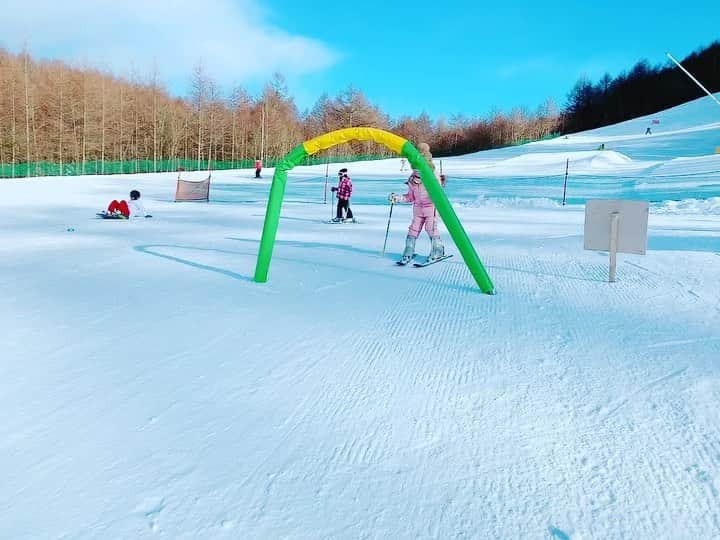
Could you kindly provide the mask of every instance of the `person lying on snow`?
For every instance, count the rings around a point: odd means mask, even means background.
[[[106,217],[114,217],[120,219],[127,219],[131,217],[153,217],[147,213],[143,203],[140,199],[142,194],[137,190],[132,190],[130,193],[130,202],[123,200],[120,201],[114,200],[109,204],[107,210],[99,215]]]

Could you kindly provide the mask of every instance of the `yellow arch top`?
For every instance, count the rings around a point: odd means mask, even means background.
[[[382,144],[395,153],[400,155],[403,146],[408,140],[389,132],[375,128],[367,127],[353,127],[333,131],[319,136],[304,142],[303,146],[308,155],[312,155],[322,150],[344,143],[354,140],[370,140]]]

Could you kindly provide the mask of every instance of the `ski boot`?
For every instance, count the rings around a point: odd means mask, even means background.
[[[444,256],[444,246],[439,236],[431,238],[431,249],[430,253],[428,257],[428,262],[432,262],[438,260]]]
[[[415,249],[416,237],[406,236],[406,243],[404,251],[401,258],[400,263],[404,265],[410,262],[414,255]]]

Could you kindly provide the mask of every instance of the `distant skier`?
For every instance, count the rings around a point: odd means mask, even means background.
[[[389,199],[392,203],[407,202],[413,204],[413,217],[407,233],[405,249],[399,264],[408,264],[415,254],[415,246],[417,238],[424,227],[431,241],[431,250],[427,260],[432,263],[444,256],[444,247],[437,228],[437,218],[435,206],[422,182],[419,171],[413,170],[411,175],[407,181],[408,189],[407,193],[403,195],[391,193]],[[428,144],[424,143],[419,143],[418,148],[435,173]],[[439,182],[444,186],[444,178],[437,177]]]
[[[652,134],[651,129],[652,128],[648,127],[646,129],[645,135],[649,135]]]
[[[335,192],[338,200],[337,206],[336,217],[332,219],[333,222],[350,221],[354,221],[354,217],[351,209],[350,208],[350,196],[351,198],[353,188],[351,180],[348,174],[347,168],[343,168],[338,171],[339,182],[337,187],[333,186],[330,191]],[[345,212],[345,217],[343,220],[343,209]]]
[[[261,178],[260,173],[261,175],[262,166],[262,162],[260,159],[256,159],[255,162],[255,178]]]

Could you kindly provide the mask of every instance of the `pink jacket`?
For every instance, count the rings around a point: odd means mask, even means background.
[[[434,207],[433,203],[426,189],[422,183],[417,184],[412,181],[416,174],[415,170],[408,180],[408,192],[402,196],[402,201],[405,202],[411,203],[415,206],[426,207]]]
[[[349,200],[351,196],[353,188],[351,180],[348,175],[345,175],[340,178],[339,184],[336,191],[337,191],[336,195],[338,199],[345,200]]]

